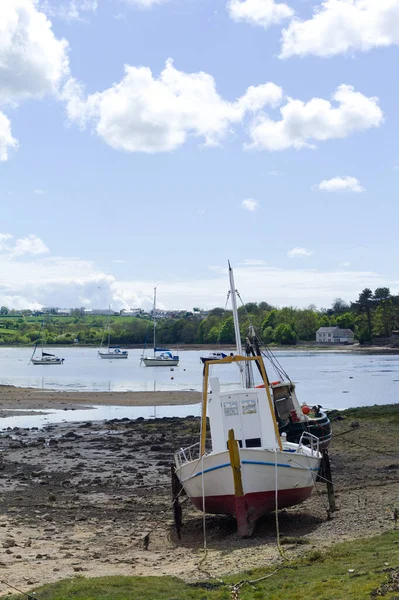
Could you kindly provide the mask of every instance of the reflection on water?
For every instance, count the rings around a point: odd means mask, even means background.
[[[61,423],[76,423],[90,421],[98,421],[123,418],[136,419],[140,417],[146,418],[185,417],[191,415],[200,416],[200,404],[194,404],[192,405],[170,406],[129,407],[123,406],[94,406],[86,409],[68,410],[61,410],[51,409],[51,413],[43,414],[43,410],[32,411],[39,414],[27,415],[19,415],[8,417],[0,418],[0,430],[16,427],[22,428],[43,427],[48,424]]]
[[[200,390],[202,385],[202,366],[200,362],[201,351],[179,351],[181,359],[178,368],[140,366],[141,349],[129,350],[129,359],[124,361],[98,360],[96,348],[54,348],[54,353],[66,359],[64,365],[48,366],[34,366],[29,363],[31,350],[27,348],[0,348],[0,384],[70,391],[90,391],[94,392],[184,390]],[[352,406],[393,403],[398,401],[399,356],[364,355],[349,353],[283,350],[274,353],[296,385],[299,400],[311,405],[319,404],[327,408],[344,408]],[[220,377],[222,384],[227,385],[238,378],[238,369],[225,365],[211,368],[211,373]],[[272,370],[268,370],[271,381],[281,378]]]

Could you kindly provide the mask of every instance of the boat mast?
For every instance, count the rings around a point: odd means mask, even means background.
[[[242,357],[242,349],[240,332],[238,315],[236,291],[234,280],[233,271],[231,267],[229,260],[228,262],[229,271],[230,287],[230,293],[232,301],[233,317],[236,342],[237,354]],[[243,387],[245,386],[244,371],[242,363],[238,363],[240,371],[241,378],[241,382]]]
[[[156,320],[155,316],[156,308],[156,287],[154,287],[154,294],[153,313],[153,342],[154,354],[154,358],[156,355]]]
[[[109,304],[108,322],[108,350],[109,352],[110,342],[110,323],[111,309]]]

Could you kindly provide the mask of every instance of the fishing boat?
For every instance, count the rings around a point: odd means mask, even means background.
[[[253,327],[251,325],[246,341],[246,354],[254,356],[261,355],[268,360],[275,373],[279,379],[270,383],[270,390],[273,401],[280,434],[285,433],[289,442],[298,443],[304,430],[318,438],[320,450],[328,449],[332,436],[331,424],[328,416],[321,405],[308,406],[305,402],[300,406],[296,393],[296,387],[272,351],[266,347],[262,350],[261,345]]]
[[[157,348],[156,345],[156,286],[154,289],[154,297],[152,314],[153,318],[153,356],[144,356],[145,352],[145,348],[144,347],[143,354],[140,359],[140,364],[143,364],[147,367],[171,367],[178,366],[179,362],[179,355],[173,355],[171,351],[167,348]]]
[[[38,343],[35,345],[30,361],[34,365],[43,365],[47,366],[54,365],[63,365],[65,358],[60,358],[50,353],[44,351],[44,344],[45,340],[44,329],[44,320],[42,324],[41,337],[41,351],[39,354],[37,353]]]
[[[264,514],[301,503],[311,495],[319,469],[322,456],[320,452],[318,438],[306,431],[302,432],[299,443],[289,442],[285,433],[279,432],[270,385],[262,356],[243,356],[238,319],[236,292],[234,284],[233,272],[229,263],[230,289],[232,303],[237,352],[220,360],[205,361],[204,367],[200,440],[197,444],[178,450],[175,454],[175,474],[194,506],[205,513],[233,515],[236,519],[239,536],[246,537],[252,535],[257,520]],[[233,388],[223,390],[218,377],[209,377],[210,369],[231,364],[233,368],[239,367],[240,383]],[[254,386],[253,362],[257,367],[261,376],[261,386]],[[210,435],[210,445],[207,447],[207,416],[209,417]]]
[[[102,359],[128,359],[128,351],[124,350],[121,350],[120,346],[110,345],[110,325],[111,309],[109,305],[109,311],[106,330],[107,334],[108,341],[107,348],[103,350],[102,349],[98,350],[98,356]],[[102,339],[101,348],[103,341]]]
[[[203,364],[208,361],[215,360],[219,360],[225,358],[227,355],[225,353],[217,351],[213,351],[215,352],[211,352],[206,356],[200,356],[200,359]]]

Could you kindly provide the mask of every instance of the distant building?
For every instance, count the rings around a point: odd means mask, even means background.
[[[108,315],[110,314],[114,316],[119,315],[119,311],[117,312],[116,312],[112,310],[111,311],[107,308],[108,309],[84,309],[84,314],[87,315],[93,315],[97,316],[102,315]]]
[[[337,326],[333,327],[321,327],[317,330],[316,335],[316,343],[328,343],[332,344],[336,343],[345,344],[354,344],[354,332],[350,329],[342,329]]]

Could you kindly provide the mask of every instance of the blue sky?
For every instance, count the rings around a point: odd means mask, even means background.
[[[243,299],[298,306],[329,306],[336,297],[353,300],[363,288],[385,285],[399,293],[397,265],[398,243],[399,116],[397,111],[399,84],[394,74],[398,55],[399,0],[334,0],[284,3],[271,0],[11,0],[0,6],[0,190],[1,205],[0,250],[0,303],[19,308],[42,305],[103,307],[110,303],[116,308],[151,305],[152,287],[157,284],[160,304],[168,308],[224,305],[228,282],[226,272],[228,258],[235,268],[237,284]]]

